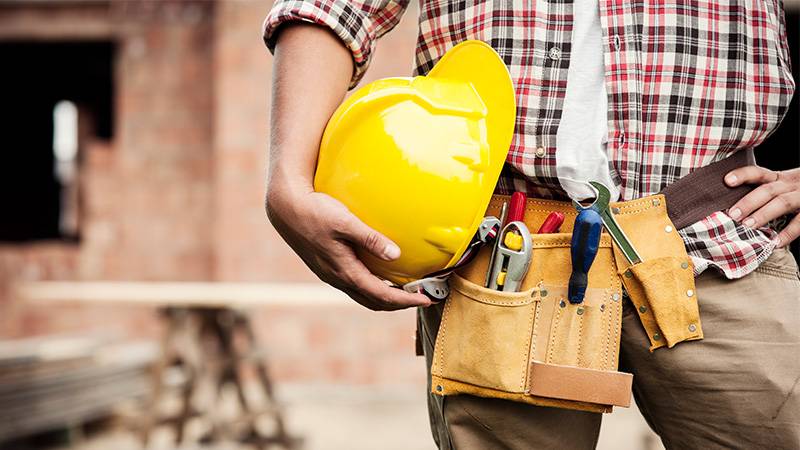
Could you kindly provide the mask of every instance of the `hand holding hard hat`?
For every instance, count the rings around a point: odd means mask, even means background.
[[[398,284],[408,284],[455,265],[476,236],[503,166],[513,134],[516,108],[513,85],[506,66],[490,46],[480,41],[466,41],[448,51],[426,77],[381,79],[361,88],[339,106],[329,121],[322,138],[314,183],[315,191],[327,194],[343,203],[349,210],[370,227],[385,235],[401,247],[401,257],[392,261],[382,260],[365,252],[359,252],[358,256],[375,275]]]

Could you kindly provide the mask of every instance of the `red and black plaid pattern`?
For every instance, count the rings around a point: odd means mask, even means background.
[[[791,74],[782,3],[778,0],[733,0],[726,2],[675,0],[599,0],[599,12],[602,25],[607,89],[609,95],[608,150],[612,178],[620,184],[622,199],[629,200],[657,192],[694,169],[760,144],[779,124],[787,110],[795,86]],[[574,5],[571,0],[521,2],[509,1],[420,0],[419,31],[414,74],[426,74],[448,49],[467,38],[488,42],[504,60],[514,80],[518,105],[515,134],[497,192],[526,191],[531,197],[564,198],[565,194],[558,181],[555,153],[571,54],[571,37]],[[376,39],[396,25],[409,2],[405,0],[277,0],[264,24],[264,37],[271,49],[275,30],[286,21],[305,20],[329,27],[351,50],[355,64],[354,86],[368,66]],[[698,273],[712,265],[732,279],[749,273],[772,252],[775,232],[767,227],[755,231],[738,224],[721,211],[680,231]]]

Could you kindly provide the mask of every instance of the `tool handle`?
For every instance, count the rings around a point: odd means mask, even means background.
[[[511,197],[508,217],[505,223],[509,223],[517,221],[524,222],[524,218],[526,202],[526,194],[521,192],[514,192]]]
[[[588,283],[588,273],[598,251],[599,243],[603,225],[602,218],[598,212],[592,209],[584,209],[578,215],[576,219],[571,242],[571,252],[572,270],[568,287],[568,298],[571,303],[575,304],[583,301]]]
[[[502,237],[497,248],[497,252],[490,268],[490,278],[487,288],[505,291],[518,291],[530,265],[533,248],[531,235],[524,223],[517,221],[508,224],[501,232]]]
[[[551,212],[547,217],[537,232],[537,234],[543,234],[554,233],[558,231],[560,227],[563,223],[565,219],[564,214],[559,212]]]

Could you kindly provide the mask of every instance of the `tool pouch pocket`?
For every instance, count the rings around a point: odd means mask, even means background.
[[[528,292],[503,293],[474,284],[454,274],[450,280],[451,294],[445,305],[437,339],[432,372],[446,378],[494,390],[520,394],[525,391],[525,386],[531,335],[539,302]]]
[[[621,288],[608,236],[602,236],[600,250],[589,273],[589,286],[582,304],[572,304],[566,299],[570,270],[570,233],[533,235],[534,247],[531,267],[519,292],[502,292],[481,287],[489,255],[481,254],[470,266],[450,278],[451,295],[446,302],[436,341],[431,372],[433,393],[440,395],[467,394],[512,400],[539,405],[608,413],[614,405],[629,406],[632,375],[617,372],[621,324]]]
[[[694,291],[694,278],[686,260],[678,257],[663,257],[652,260],[648,260],[630,267],[623,274],[626,289],[640,316],[651,341],[651,351],[665,345],[672,347],[682,341],[698,339],[702,337],[699,320],[699,313]]]
[[[703,335],[700,321],[692,262],[688,256],[682,239],[667,215],[667,207],[663,195],[656,195],[621,204],[617,209],[616,219],[635,246],[643,261],[631,266],[618,249],[614,248],[615,259],[621,280],[649,338],[651,351],[664,346],[671,347],[681,342],[702,339]]]

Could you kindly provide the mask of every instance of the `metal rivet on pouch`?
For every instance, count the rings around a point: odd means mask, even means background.
[[[691,332],[695,332],[697,328],[695,324],[691,324],[688,326],[688,330]]]
[[[542,297],[546,297],[548,295],[548,291],[545,289],[541,289],[540,292],[540,296]]]
[[[617,207],[613,207],[612,206],[611,211],[614,215],[616,215],[620,214],[620,209]]]
[[[642,313],[646,313],[647,311],[647,307],[645,305],[641,305],[639,308],[639,312]]]
[[[681,268],[683,269],[687,269],[689,266],[688,262],[682,262],[681,264]]]
[[[583,315],[584,311],[585,310],[581,307],[576,310],[576,313],[579,315]]]
[[[653,336],[653,340],[658,341],[662,340],[661,339],[661,335],[659,333],[655,333]]]
[[[443,391],[443,387],[441,385],[437,385],[436,388],[436,389],[438,392],[442,392]]]
[[[630,270],[626,270],[626,272],[624,272],[624,276],[627,278],[631,278],[632,276],[632,272]]]
[[[563,308],[566,306],[566,302],[563,300],[561,300],[559,304],[560,307]]]
[[[673,231],[673,227],[671,225],[667,225],[665,228],[665,232],[669,233]]]
[[[652,201],[652,205],[656,207],[658,207],[660,204],[660,200],[658,199],[653,199]]]
[[[620,295],[618,293],[614,293],[612,296],[613,301],[619,301],[620,299]]]
[[[686,293],[687,297],[692,297],[694,294],[693,290],[690,289],[689,291],[688,289]]]

